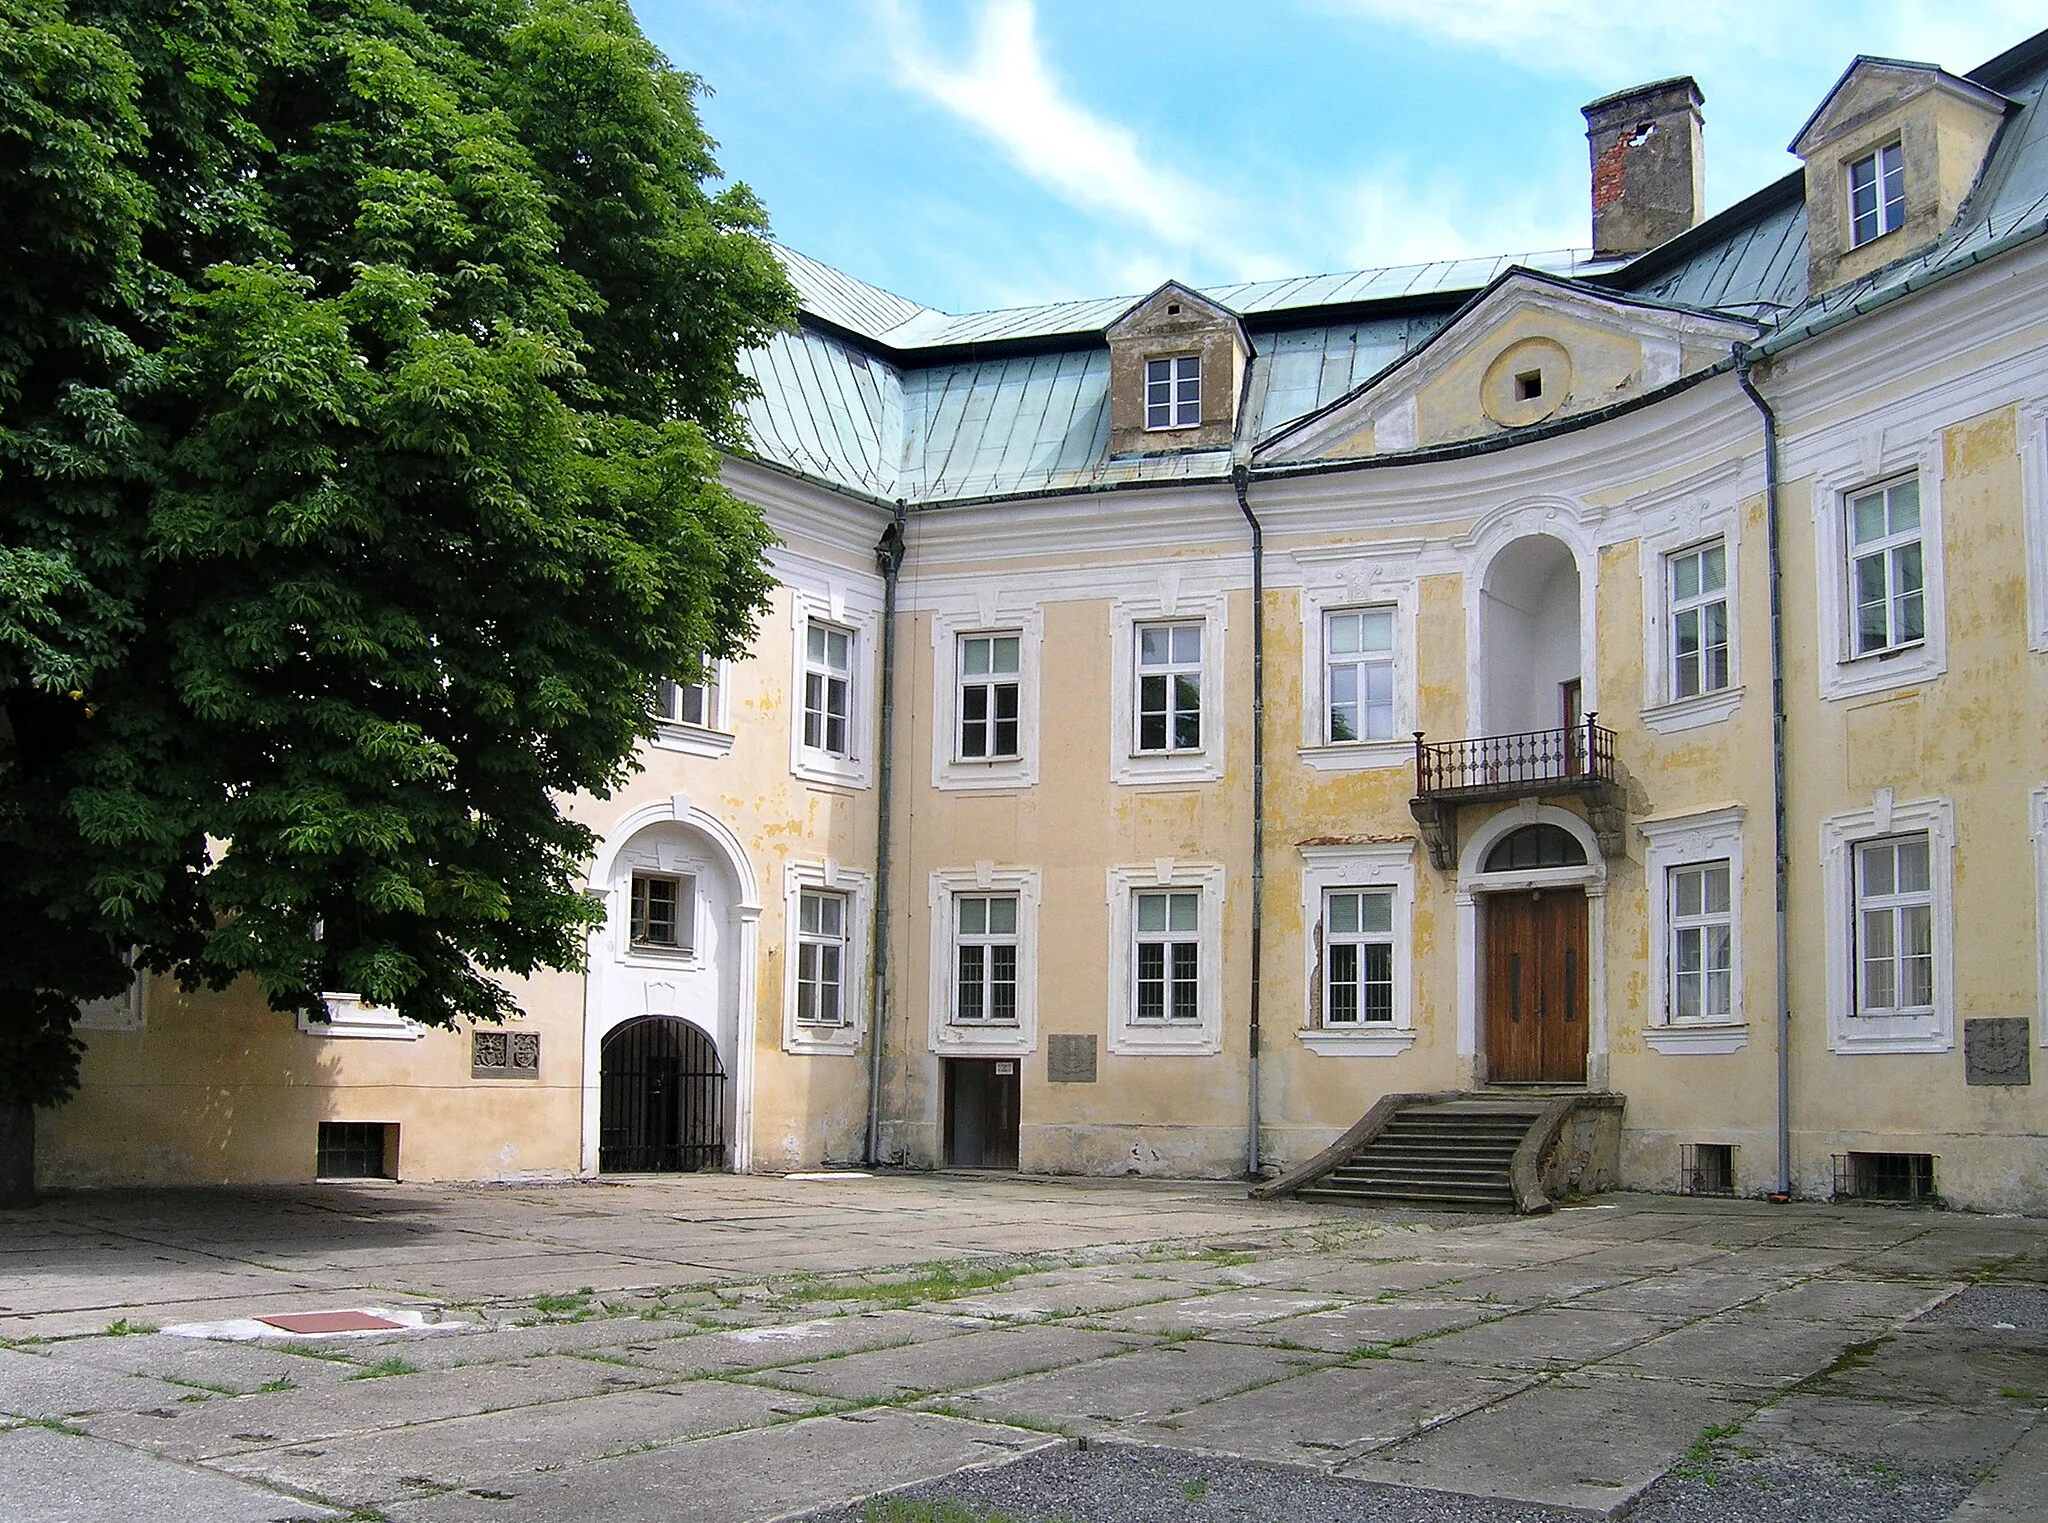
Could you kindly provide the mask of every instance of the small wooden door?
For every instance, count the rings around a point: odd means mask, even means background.
[[[950,1166],[1016,1170],[1019,1156],[1020,1062],[1016,1060],[945,1059],[944,1082],[945,1162]]]
[[[1587,1072],[1587,900],[1582,887],[1494,893],[1484,898],[1487,1071],[1491,1083],[1582,1083]]]

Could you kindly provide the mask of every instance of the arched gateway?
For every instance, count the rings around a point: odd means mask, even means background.
[[[689,1172],[726,1167],[727,1159],[727,1077],[712,1038],[689,1020],[668,1016],[651,1016],[623,1023],[604,1037],[600,1062],[600,1116],[598,1165],[600,1172]]]

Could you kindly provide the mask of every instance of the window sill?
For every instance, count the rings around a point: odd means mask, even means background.
[[[1925,642],[1837,660],[1824,673],[1824,699],[1846,699],[1918,685],[1941,675],[1946,668],[1942,654]]]
[[[1218,780],[1222,774],[1220,758],[1202,749],[1172,752],[1130,752],[1113,759],[1112,780],[1117,784],[1136,785],[1208,782]]]
[[[821,1055],[852,1056],[859,1048],[859,1031],[850,1025],[832,1026],[798,1025],[792,1023],[785,1036],[784,1051],[792,1055]]]
[[[1406,765],[1415,761],[1415,747],[1412,740],[1376,740],[1359,742],[1330,743],[1300,746],[1298,753],[1304,765],[1320,771],[1348,771],[1389,768]]]
[[[934,786],[944,791],[981,792],[1016,791],[1033,786],[1037,782],[1035,765],[1025,756],[984,759],[952,759],[945,762],[936,770]]]
[[[1415,1042],[1417,1033],[1412,1029],[1382,1025],[1375,1028],[1362,1026],[1356,1029],[1306,1028],[1296,1033],[1303,1045],[1320,1056],[1343,1057],[1389,1057],[1402,1055]]]
[[[1645,729],[1658,734],[1682,732],[1725,720],[1737,710],[1744,695],[1744,688],[1737,686],[1645,708],[1641,715]]]
[[[1221,1052],[1220,1033],[1205,1022],[1188,1022],[1178,1027],[1123,1024],[1112,1027],[1108,1044],[1110,1052],[1117,1055],[1176,1055],[1209,1056]]]
[[[704,966],[703,960],[694,951],[666,950],[660,948],[634,945],[628,947],[618,960],[622,966],[671,971],[696,971]]]
[[[934,1032],[933,1051],[941,1055],[955,1054],[1021,1056],[1029,1054],[1035,1047],[1034,1035],[1020,1023],[980,1023],[972,1024],[948,1023]]]
[[[703,757],[718,757],[729,753],[735,744],[736,734],[695,726],[664,723],[658,726],[653,744],[656,749]]]
[[[1741,1050],[1748,1043],[1748,1027],[1746,1023],[1700,1023],[1696,1024],[1673,1024],[1650,1027],[1644,1031],[1644,1040],[1651,1050],[1663,1054],[1704,1054],[1725,1055]]]
[[[829,786],[852,789],[862,789],[868,786],[868,768],[865,762],[824,752],[805,749],[792,768],[793,774],[803,781]]]
[[[328,1038],[413,1041],[423,1035],[426,1028],[407,1021],[390,1008],[363,1003],[357,994],[327,993],[321,997],[328,1018],[324,1021],[314,1019],[309,1011],[302,1010],[298,1017],[298,1028],[301,1033]]]
[[[1836,1023],[1830,1034],[1829,1051],[1838,1054],[1882,1053],[1937,1054],[1952,1051],[1954,1044],[1953,1036],[1938,1016],[1916,1017],[1878,1017],[1852,1016]]]

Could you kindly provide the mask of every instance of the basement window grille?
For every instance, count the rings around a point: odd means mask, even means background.
[[[322,1179],[362,1179],[395,1177],[392,1169],[397,1157],[397,1124],[386,1123],[321,1122],[318,1127],[316,1177]]]
[[[1680,1192],[1688,1195],[1711,1196],[1731,1196],[1735,1195],[1734,1146],[1727,1144],[1686,1144],[1681,1146]]]
[[[1934,1156],[1926,1154],[1854,1152],[1833,1156],[1834,1198],[1900,1202],[1929,1202],[1938,1199]]]
[[[480,1079],[538,1079],[540,1038],[538,1033],[514,1031],[477,1031],[472,1034],[472,1077]]]

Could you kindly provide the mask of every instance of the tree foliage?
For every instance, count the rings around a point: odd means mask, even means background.
[[[613,789],[650,721],[650,677],[743,649],[767,590],[765,526],[717,483],[716,447],[737,442],[746,382],[734,356],[792,319],[793,300],[745,187],[724,187],[693,106],[699,83],[669,67],[614,0],[0,0],[0,743],[0,1103],[53,1103],[75,1083],[74,1004],[123,987],[126,956],[214,987],[250,973],[280,1011],[345,988],[427,1023],[502,1016],[511,1005],[496,975],[575,965],[594,911],[577,878],[593,840],[558,809],[564,795]]]

